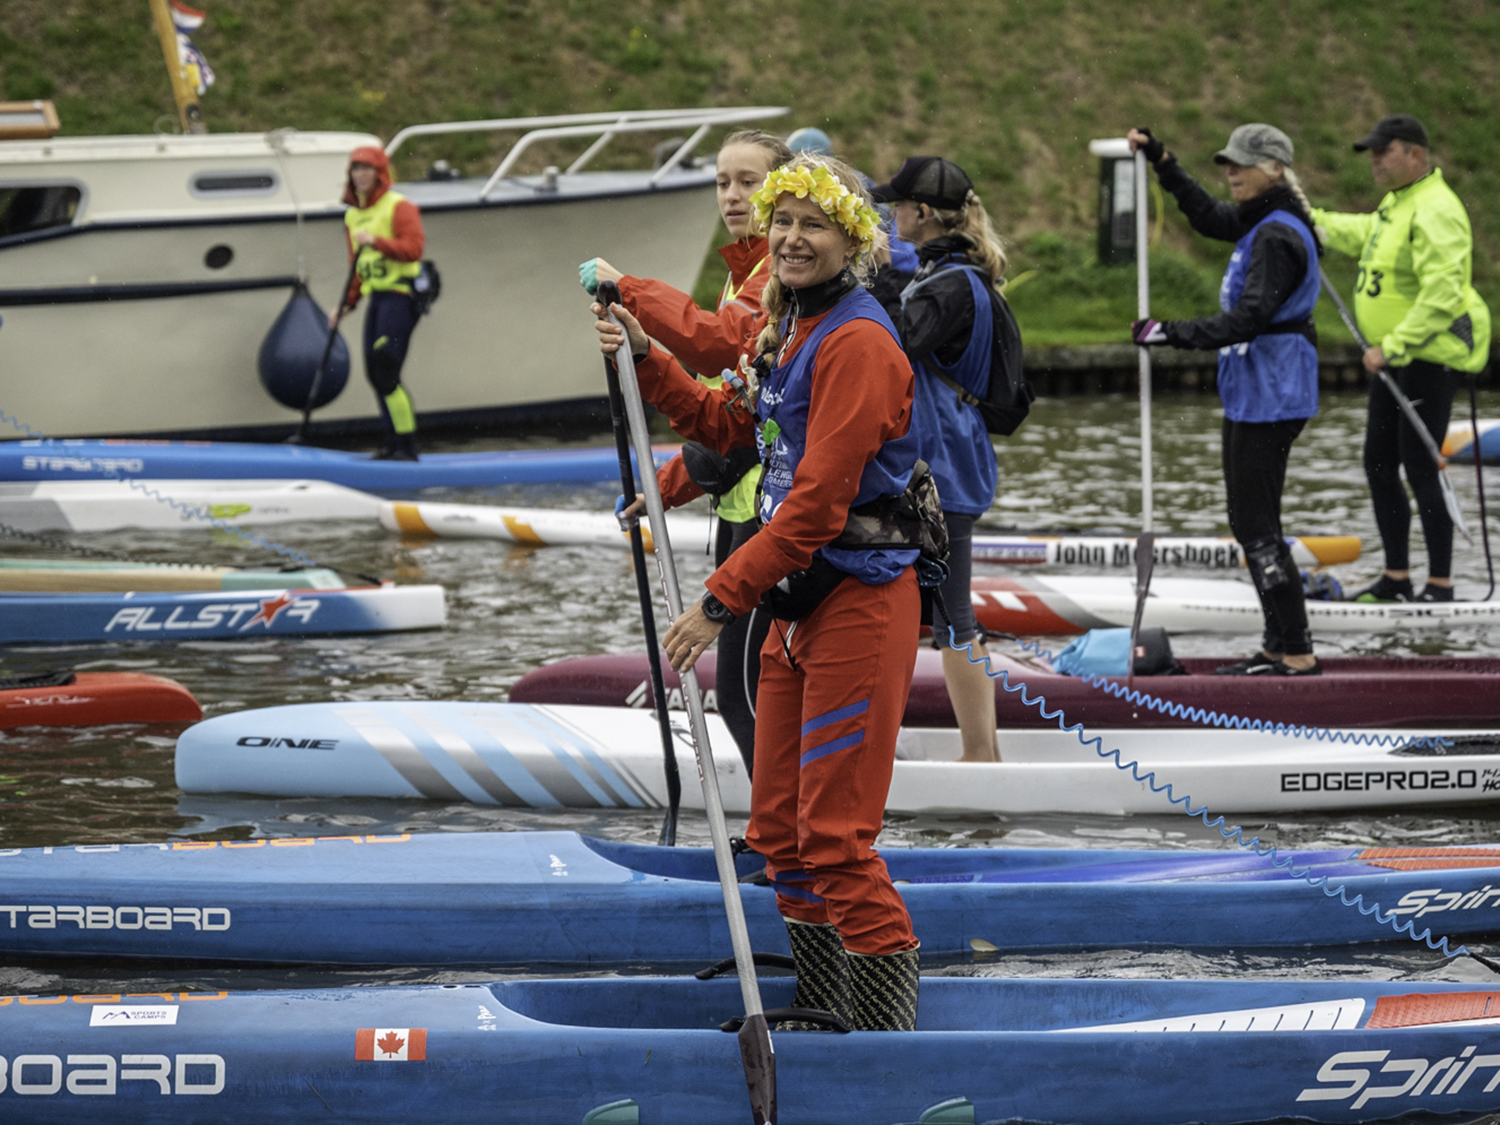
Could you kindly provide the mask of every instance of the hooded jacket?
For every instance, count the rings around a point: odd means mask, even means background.
[[[408,263],[420,261],[425,245],[425,237],[418,208],[403,196],[392,191],[389,161],[383,149],[373,146],[363,146],[351,152],[342,202],[356,211],[370,210],[389,193],[396,201],[391,220],[392,232],[388,237],[377,237],[372,247],[382,256],[398,262]],[[352,182],[352,166],[355,162],[367,164],[376,170],[376,183],[362,208]],[[344,302],[346,308],[353,309],[367,286],[357,275],[353,280]],[[346,225],[346,241],[350,262],[355,261],[358,250]]]

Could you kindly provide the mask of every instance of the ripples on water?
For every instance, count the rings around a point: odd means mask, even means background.
[[[509,685],[528,670],[571,655],[636,651],[641,643],[629,555],[581,548],[528,549],[490,542],[401,539],[375,527],[341,524],[268,527],[263,534],[345,570],[445,586],[450,623],[444,631],[376,637],[35,647],[5,653],[7,675],[68,665],[81,670],[147,671],[180,680],[200,699],[208,715],[282,703],[392,699],[505,700]],[[219,839],[338,832],[566,829],[653,844],[660,823],[653,813],[512,810],[416,801],[228,799],[182,795],[173,784],[174,729],[136,726],[75,731],[36,729],[0,733],[0,847],[153,840],[189,835]],[[1109,396],[1040,400],[1015,438],[1002,441],[1000,497],[982,526],[993,529],[1104,528],[1136,531],[1140,514],[1138,417],[1133,399]],[[1425,950],[1392,945],[1370,952],[1255,954],[1189,952],[1002,955],[946,967],[940,971],[1032,975],[1237,976],[1318,975],[1470,979],[1473,963],[1445,965]],[[1381,562],[1360,459],[1365,397],[1346,393],[1324,395],[1323,411],[1294,446],[1284,506],[1288,532],[1359,534],[1369,552],[1363,561],[1334,569],[1345,585],[1373,578]],[[884,846],[1200,847],[1229,845],[1185,816],[890,816]],[[1217,403],[1208,396],[1158,398],[1155,431],[1157,532],[1226,534]],[[1472,843],[1500,839],[1500,811],[1457,807],[1411,814],[1394,811],[1242,819],[1249,835],[1296,847]],[[129,532],[74,538],[81,542],[147,559],[246,565],[268,557],[219,532]],[[1500,632],[1493,628],[1373,636],[1345,635],[1319,644],[1325,651],[1500,654]],[[448,490],[441,499],[529,506],[607,509],[616,488]],[[191,982],[231,981],[240,987],[360,981],[459,979],[455,975],[414,969],[389,972],[197,974]],[[109,969],[92,970],[0,969],[0,991],[108,990]],[[1457,541],[1454,569],[1461,596],[1484,596],[1484,555]],[[1243,654],[1251,638],[1182,637],[1173,642],[1181,654]],[[1473,468],[1454,466],[1454,486],[1477,533]],[[685,589],[693,589],[711,569],[708,558],[692,555],[678,558]],[[680,840],[689,844],[709,843],[702,816],[685,814]],[[1487,493],[1500,501],[1500,473],[1488,471]],[[1500,394],[1481,399],[1481,413],[1500,413]],[[1424,560],[1414,518],[1414,562]]]

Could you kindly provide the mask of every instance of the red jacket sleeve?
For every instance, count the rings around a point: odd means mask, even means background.
[[[759,294],[764,288],[764,281],[750,293],[756,278],[747,283],[737,299],[726,304],[716,312],[704,311],[686,294],[661,281],[624,276],[619,283],[624,305],[639,320],[647,333],[683,362],[705,376],[718,376],[724,368],[735,369],[751,326],[760,312]]]
[[[666,415],[671,428],[686,439],[697,441],[720,452],[755,443],[755,417],[734,398],[734,393],[728,386],[712,389],[687,373],[677,361],[656,345],[652,345],[648,354],[636,362],[636,373],[642,396]]]
[[[705,494],[689,477],[682,456],[678,454],[657,470],[657,480],[664,507],[668,509],[681,506]]]
[[[911,425],[914,379],[909,361],[889,332],[875,322],[861,319],[839,326],[824,339],[813,371],[805,448],[789,492],[772,521],[734,553],[707,581],[708,589],[738,616],[750,611],[765,591],[791,572],[809,567],[814,552],[838,537],[844,526],[865,466],[875,458],[884,442],[905,435]],[[803,332],[810,334],[812,325],[804,323]]]
[[[425,244],[425,238],[418,207],[408,200],[402,200],[396,205],[392,217],[393,236],[389,238],[376,238],[374,248],[387,258],[403,262],[415,262],[421,259]]]

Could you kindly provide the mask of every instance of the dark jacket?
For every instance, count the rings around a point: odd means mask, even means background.
[[[1162,327],[1170,346],[1209,350],[1250,340],[1270,326],[1273,317],[1300,284],[1309,266],[1306,247],[1296,232],[1280,222],[1265,225],[1254,239],[1246,281],[1239,302],[1230,311],[1191,320],[1165,322]],[[1194,230],[1208,237],[1235,243],[1272,211],[1282,209],[1302,218],[1311,229],[1313,222],[1300,201],[1287,186],[1279,184],[1253,199],[1237,204],[1216,199],[1183,170],[1170,153],[1156,167],[1161,186],[1172,193]]]
[[[932,355],[944,367],[952,366],[962,356],[973,329],[974,307],[971,288],[963,273],[954,271],[943,272],[910,300],[904,310],[901,305],[901,292],[913,278],[925,276],[924,266],[950,256],[964,256],[973,246],[964,235],[949,235],[917,246],[919,268],[915,275],[885,267],[877,274],[872,290],[897,328],[905,351],[914,364],[924,362]]]

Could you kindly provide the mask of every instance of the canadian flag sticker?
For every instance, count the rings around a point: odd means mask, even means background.
[[[426,1028],[374,1028],[370,1029],[357,1029],[355,1060],[376,1061],[426,1061]]]

